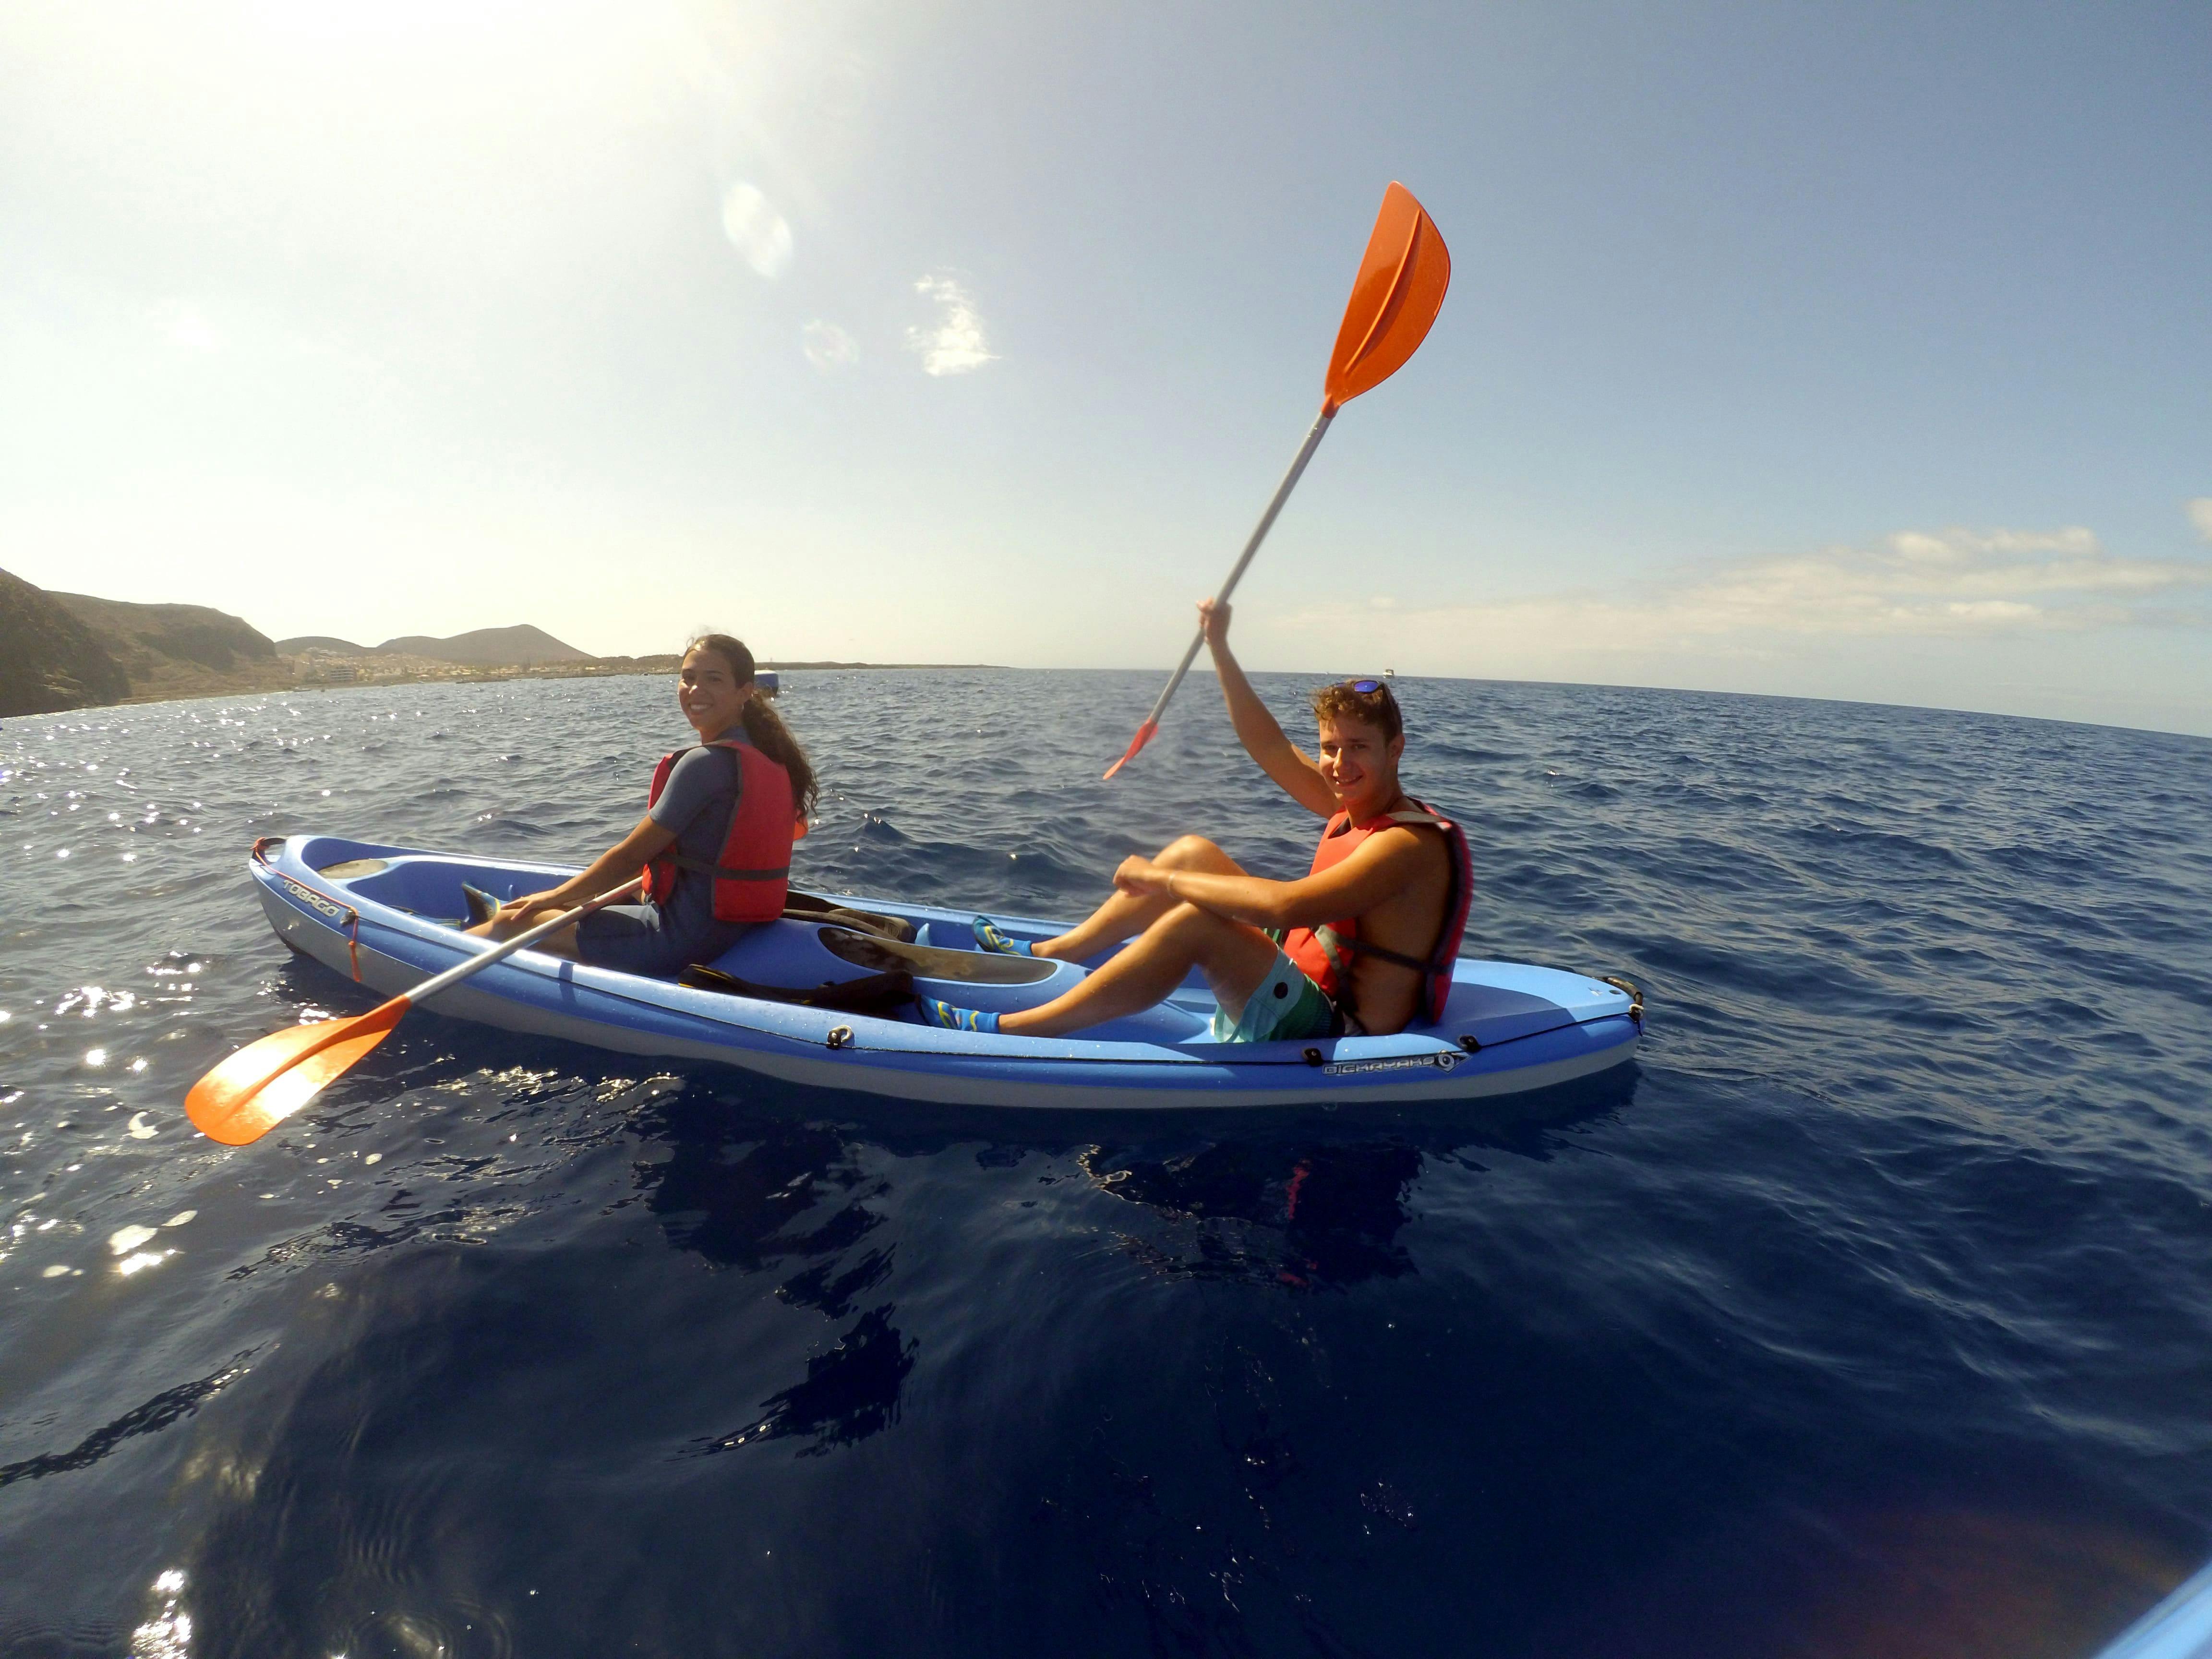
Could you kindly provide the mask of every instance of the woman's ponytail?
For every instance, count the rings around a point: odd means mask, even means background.
[[[788,775],[798,814],[803,818],[811,817],[817,803],[817,781],[805,753],[763,694],[757,691],[743,705],[742,723],[749,738],[762,752],[785,769]]]
[[[756,684],[756,690],[742,707],[741,724],[757,748],[787,771],[798,814],[802,819],[812,817],[819,791],[815,773],[803,749],[757,685],[755,659],[748,647],[731,635],[703,632],[688,642],[684,654],[701,649],[711,650],[724,659],[735,684]]]

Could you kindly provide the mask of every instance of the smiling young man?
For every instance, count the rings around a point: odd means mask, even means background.
[[[1359,679],[1314,692],[1318,758],[1299,751],[1259,698],[1228,647],[1229,610],[1202,602],[1200,619],[1237,735],[1254,761],[1298,804],[1328,821],[1310,875],[1288,883],[1249,875],[1210,840],[1183,836],[1151,859],[1130,857],[1115,872],[1114,896],[1069,933],[1029,946],[1007,939],[984,917],[975,927],[985,949],[1079,961],[1128,941],[1073,990],[1039,1008],[996,1016],[925,1000],[924,1018],[943,1026],[1038,1036],[1060,1036],[1137,1012],[1163,1000],[1194,966],[1204,972],[1219,1006],[1212,1035],[1222,1042],[1293,1041],[1358,1031],[1384,1035],[1441,1012],[1466,915],[1470,878],[1465,841],[1457,827],[1403,793],[1397,773],[1405,743],[1400,713],[1387,684]]]

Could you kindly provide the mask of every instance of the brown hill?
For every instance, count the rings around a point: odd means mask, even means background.
[[[180,605],[144,605],[53,592],[48,596],[72,613],[100,638],[129,678],[131,699],[138,701],[283,688],[293,684],[294,670],[268,638],[239,618],[206,606]]]
[[[45,713],[121,700],[130,690],[125,671],[90,628],[50,594],[4,571],[0,571],[0,717]]]
[[[535,627],[527,625],[479,629],[449,637],[404,636],[390,640],[373,648],[377,653],[410,655],[477,666],[533,665],[548,663],[594,661],[594,658]]]

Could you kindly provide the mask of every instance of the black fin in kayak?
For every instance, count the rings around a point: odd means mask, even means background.
[[[877,935],[897,943],[914,944],[918,933],[913,923],[903,919],[845,907],[835,900],[793,890],[787,894],[783,915],[788,919],[830,923]]]
[[[817,928],[819,941],[832,955],[856,967],[880,972],[906,970],[917,977],[979,984],[1014,985],[1037,983],[1053,976],[1057,964],[1051,960],[1030,957],[1004,957],[981,952],[906,944],[833,927]]]
[[[677,982],[688,988],[832,1012],[870,1015],[888,1015],[916,1001],[913,975],[903,969],[875,974],[858,979],[804,989],[760,985],[703,965],[687,968]]]

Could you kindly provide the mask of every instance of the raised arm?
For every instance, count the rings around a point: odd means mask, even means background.
[[[1219,679],[1229,713],[1240,741],[1262,770],[1299,804],[1326,819],[1337,811],[1336,800],[1312,760],[1293,744],[1257,695],[1226,641],[1232,609],[1208,598],[1199,605],[1201,628]]]

